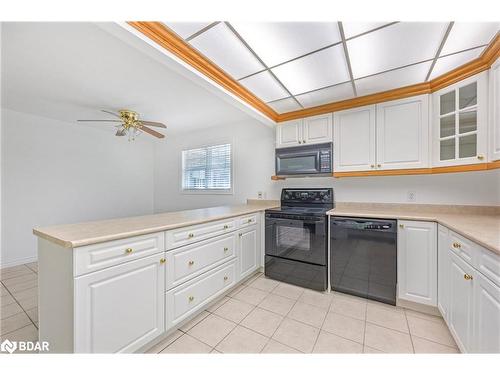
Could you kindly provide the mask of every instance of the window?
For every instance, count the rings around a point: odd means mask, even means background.
[[[466,86],[457,88],[440,96],[440,121],[440,160],[446,160],[466,158],[476,156],[477,152],[477,81]]]
[[[194,149],[186,150],[182,151],[182,189],[192,191],[212,191],[227,192],[232,189],[232,167],[231,144],[216,145],[206,146]]]

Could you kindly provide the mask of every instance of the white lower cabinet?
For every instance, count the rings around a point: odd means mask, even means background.
[[[473,312],[474,322],[473,328],[474,338],[473,352],[482,353],[500,353],[500,288],[480,273],[478,271],[473,281],[474,287],[474,308]]]
[[[83,276],[75,278],[74,285],[75,300],[74,311],[74,351],[78,353],[100,353],[133,352],[163,333],[165,329],[164,319],[165,269],[163,261],[164,252],[158,254],[132,261]]]
[[[254,226],[241,230],[238,235],[238,256],[239,260],[238,281],[248,276],[257,270],[260,264],[260,240],[258,234],[258,228],[255,224]]]
[[[470,351],[472,340],[473,328],[472,324],[473,320],[473,280],[468,277],[474,278],[474,272],[473,268],[455,254],[451,252],[450,273],[450,299],[448,325],[461,351],[466,352]]]
[[[170,329],[190,316],[200,309],[200,308],[216,298],[236,283],[236,262],[232,261],[204,274],[203,274],[180,286],[167,292],[165,300],[166,302],[166,321],[167,329]]]
[[[448,247],[449,239],[449,230],[445,227],[441,225],[438,225],[438,291],[437,302],[438,308],[443,317],[446,319],[448,318],[449,308],[450,282],[449,278],[450,270],[450,256]]]
[[[437,306],[437,248],[436,223],[432,222],[408,221],[399,220],[398,233],[398,298],[405,300],[433,306]]]

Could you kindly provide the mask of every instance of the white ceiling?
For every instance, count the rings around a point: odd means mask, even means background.
[[[103,24],[85,23],[2,23],[2,59],[1,63],[2,95],[2,106],[13,110],[76,123],[76,119],[104,119],[109,118],[100,109],[116,110],[126,108],[138,111],[144,119],[164,122],[167,126],[166,135],[178,132],[248,120],[248,114],[164,64],[165,56],[118,25],[110,23]],[[205,24],[200,23],[195,26],[183,25],[182,32],[185,36]],[[114,133],[112,124],[90,124],[85,126],[97,126]],[[126,38],[135,38],[140,45],[140,50],[131,42]]]
[[[282,113],[373,93],[422,82],[436,77],[478,57],[499,30],[500,23],[428,22],[321,22],[265,23],[234,22],[178,23],[163,22],[170,28],[278,112]]]

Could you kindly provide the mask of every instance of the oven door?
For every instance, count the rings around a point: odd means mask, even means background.
[[[265,243],[265,254],[271,256],[319,265],[327,265],[327,229],[325,217],[303,217],[299,219],[291,217],[287,218],[282,216],[278,217],[272,214],[266,214]]]
[[[317,150],[291,152],[288,150],[276,150],[276,175],[290,175],[313,174],[321,173],[320,166],[320,152]]]

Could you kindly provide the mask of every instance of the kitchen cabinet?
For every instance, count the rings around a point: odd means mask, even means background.
[[[160,253],[75,278],[75,337],[74,348],[75,352],[96,353],[133,352],[160,335],[165,332],[165,308],[164,304],[165,284],[165,270],[164,253]]]
[[[296,146],[307,144],[315,144],[332,142],[332,123],[331,114],[324,114],[303,119],[286,122],[277,125],[276,136],[276,147],[278,148]]]
[[[488,72],[483,72],[442,89],[433,93],[432,103],[433,113],[432,149],[433,167],[473,164],[486,162],[487,148],[488,96]]]
[[[473,284],[474,291],[473,324],[474,339],[473,352],[482,353],[500,353],[500,287],[495,284],[477,271]]]
[[[259,268],[260,258],[260,240],[258,237],[257,227],[256,225],[240,230],[238,237],[239,275],[238,280],[241,280],[253,273]]]
[[[456,254],[452,252],[450,255],[450,293],[448,326],[455,339],[456,343],[463,352],[469,352],[472,344],[473,326],[472,327],[473,318],[473,281],[475,274],[474,269]]]
[[[408,98],[377,104],[376,109],[376,161],[377,169],[399,169],[426,168],[429,164],[429,95],[421,95]]]
[[[449,310],[448,305],[449,305],[450,285],[449,275],[450,257],[448,246],[449,240],[449,230],[445,227],[441,225],[438,225],[438,288],[437,305],[440,312],[445,319],[447,319]]]
[[[360,171],[371,170],[375,169],[376,157],[376,153],[375,149],[376,145],[376,107],[373,105],[337,112],[334,113],[334,172]]]
[[[432,222],[409,221],[399,220],[398,224],[398,298],[431,306],[437,306],[437,246],[436,223]]]
[[[489,73],[489,98],[490,118],[489,122],[490,126],[489,131],[489,161],[495,161],[500,160],[500,84],[500,59],[497,59],[495,63],[491,67]]]

